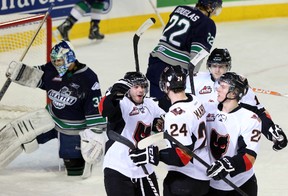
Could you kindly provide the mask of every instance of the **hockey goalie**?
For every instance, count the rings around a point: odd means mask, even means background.
[[[48,98],[52,101],[48,103],[46,108],[55,123],[55,126],[47,127],[48,130],[40,130],[32,136],[26,137],[26,136],[17,143],[22,145],[32,142],[36,145],[33,139],[37,136],[37,143],[42,144],[53,139],[59,139],[59,156],[63,161],[68,176],[81,176],[85,179],[91,175],[93,164],[100,162],[104,153],[105,136],[107,123],[105,118],[99,113],[98,104],[101,98],[101,90],[97,75],[85,64],[78,61],[71,43],[67,41],[61,41],[54,46],[50,53],[51,60],[45,64],[39,65],[29,66],[21,62],[13,61],[9,64],[6,75],[13,82],[27,87],[38,88],[46,91]],[[22,133],[21,129],[17,132],[18,132]],[[48,123],[44,121],[42,124]]]

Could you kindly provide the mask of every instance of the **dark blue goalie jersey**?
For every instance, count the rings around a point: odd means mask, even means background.
[[[56,130],[64,133],[73,135],[88,127],[106,125],[106,118],[104,118],[99,114],[98,105],[101,98],[101,93],[100,86],[97,75],[89,68],[85,65],[76,61],[76,69],[72,71],[67,71],[64,76],[60,77],[57,71],[54,67],[51,62],[38,67],[40,69],[44,71],[44,73],[38,87],[46,91],[49,99],[51,100],[47,107],[48,111],[52,116],[56,124]]]
[[[201,50],[205,50],[209,53],[214,41],[216,33],[216,26],[213,20],[206,16],[201,11],[194,7],[186,6],[177,6],[174,10],[170,15],[169,20],[163,31],[163,32],[158,44],[152,52],[152,56],[157,57],[168,64],[173,65],[180,65],[185,68],[187,67],[189,62],[191,59],[191,53],[198,54]]]

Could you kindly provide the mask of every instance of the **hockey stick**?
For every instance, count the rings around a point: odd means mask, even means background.
[[[140,26],[136,32],[133,37],[133,43],[134,55],[136,70],[138,73],[140,70],[139,64],[138,51],[138,43],[141,35],[157,21],[153,18],[150,18],[148,19]]]
[[[173,142],[179,147],[188,155],[192,158],[192,157],[194,158],[202,164],[207,168],[211,167],[210,166],[209,164],[205,162],[205,161],[195,154],[195,153],[185,146],[180,142],[166,132],[164,132],[164,139],[168,139],[169,141]],[[247,194],[238,187],[232,182],[228,179],[224,177],[220,178],[226,183],[236,190],[240,195],[244,196],[248,196]]]
[[[54,5],[55,4],[51,4],[46,13],[45,14],[45,15],[36,31],[29,44],[23,53],[19,60],[21,63],[25,57],[27,53],[31,47],[33,43],[41,29],[43,25],[47,18],[50,14]],[[12,82],[13,81],[9,78],[7,78],[6,81],[3,86],[0,92],[0,102],[3,97],[5,93],[9,87]]]
[[[152,1],[153,0],[149,0],[149,2],[157,16],[160,21],[160,22],[162,26],[163,29],[165,26],[165,24],[160,14],[155,6]]]
[[[288,94],[284,94],[274,91],[266,90],[258,88],[252,88],[253,91],[257,93],[267,94],[270,95],[279,96],[283,97],[288,98]]]
[[[188,71],[190,83],[191,91],[192,94],[195,95],[194,79],[194,72],[195,66],[191,63],[189,63],[188,66]]]
[[[110,130],[107,132],[108,138],[123,144],[130,148],[131,149],[136,149],[135,145],[128,139],[125,137],[112,130]],[[141,165],[141,166],[143,170],[146,175],[146,177],[153,192],[155,196],[159,196],[159,194],[155,186],[154,185],[153,181],[150,179],[149,174],[145,165]]]
[[[121,143],[125,145],[131,149],[134,150],[132,149],[136,149],[136,148],[132,142],[128,139],[123,136],[112,130],[109,130],[107,133],[108,137],[113,140]],[[149,174],[146,167],[143,165],[142,164],[142,168],[145,174],[148,175],[149,175]]]
[[[184,150],[186,154],[190,156],[190,158],[194,157],[194,158],[206,167],[208,168],[209,166],[209,164],[205,162],[205,161],[195,154],[192,151],[177,140],[166,132],[162,132],[155,134],[143,139],[139,141],[137,145],[139,149],[144,149],[149,146],[152,145],[156,145],[158,146],[160,150],[166,147],[164,146],[163,145],[164,139],[166,139],[173,142],[183,150]],[[244,192],[238,187],[236,185],[226,178],[222,178],[223,182],[224,181],[238,192],[243,196],[247,196],[248,195]],[[160,144],[160,147],[157,145]]]

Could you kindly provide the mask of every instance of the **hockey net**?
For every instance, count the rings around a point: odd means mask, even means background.
[[[44,15],[23,14],[14,14],[10,15],[1,15],[0,18],[0,84],[1,88],[2,88],[7,79],[5,75],[7,69],[10,62],[13,60],[19,61],[21,59],[24,52],[31,42],[38,28],[44,17]],[[0,103],[0,119],[12,119],[24,114],[26,112],[45,107],[46,103],[46,92],[37,88],[35,89],[19,85],[12,82],[2,99]],[[48,17],[25,56],[22,62],[29,66],[32,66],[44,64],[49,61],[52,42],[52,22],[50,17]]]

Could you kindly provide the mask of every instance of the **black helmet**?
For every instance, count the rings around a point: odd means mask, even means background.
[[[145,75],[140,72],[127,72],[124,77],[124,79],[128,79],[133,85],[139,85],[145,88],[146,94],[148,91],[148,81]]]
[[[244,77],[235,73],[236,72],[227,72],[221,76],[219,80],[219,82],[224,82],[230,85],[228,93],[230,92],[234,92],[236,95],[236,99],[239,100],[248,92],[248,89],[249,87],[247,78]]]
[[[166,92],[164,91],[165,89],[170,90],[174,90],[178,89],[181,90],[185,90],[186,86],[186,74],[184,70],[181,66],[177,65],[178,66],[169,66],[164,69],[160,77],[159,86],[161,90],[161,91]]]
[[[226,49],[221,49],[215,48],[211,53],[208,58],[207,63],[207,68],[210,68],[212,64],[226,64],[228,72],[231,68],[231,57],[229,51],[225,48]]]
[[[201,8],[208,12],[210,14],[217,8],[222,8],[222,0],[198,0],[198,4],[197,2],[196,6]]]

